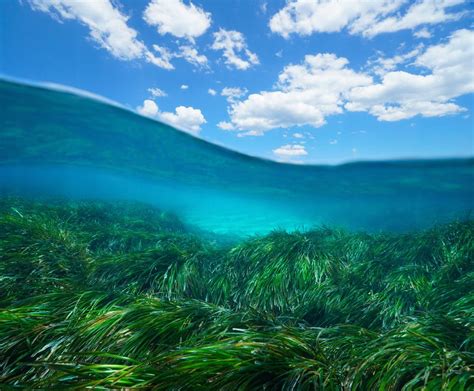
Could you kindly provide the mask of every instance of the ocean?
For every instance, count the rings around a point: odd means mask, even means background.
[[[474,158],[460,159],[352,162],[334,166],[285,164],[248,156],[217,146],[105,100],[70,89],[0,80],[0,389],[77,390],[337,390],[474,390],[474,195]]]

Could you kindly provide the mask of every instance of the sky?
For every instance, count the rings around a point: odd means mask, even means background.
[[[356,160],[464,157],[474,155],[474,2],[459,0],[333,0],[271,0],[0,0],[0,74],[7,77],[66,85],[101,95],[141,114],[167,123],[208,141],[251,155],[286,162],[310,164],[334,164]]]

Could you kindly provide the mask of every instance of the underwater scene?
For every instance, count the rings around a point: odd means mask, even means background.
[[[474,204],[474,159],[364,162],[333,166],[290,165],[249,157],[206,142],[133,112],[76,94],[3,80],[0,84],[1,129],[0,166],[0,364],[2,385],[13,388],[42,389],[260,389],[397,390],[401,389],[460,390],[474,387],[474,222],[471,214]]]
[[[0,390],[285,391],[474,391],[474,0],[0,0]]]

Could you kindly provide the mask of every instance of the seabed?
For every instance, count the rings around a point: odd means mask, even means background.
[[[4,197],[0,202],[0,382],[8,389],[70,389],[267,390],[467,390],[474,386],[474,221],[458,221],[414,232],[400,234],[352,232],[331,228],[317,228],[301,232],[278,231],[237,240],[202,233],[171,214],[142,203],[121,202],[50,200]]]

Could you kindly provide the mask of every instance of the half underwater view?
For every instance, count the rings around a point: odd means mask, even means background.
[[[470,0],[375,0],[200,1],[176,0],[5,0],[0,3],[0,390],[389,390],[474,390],[474,51],[473,8]]]

